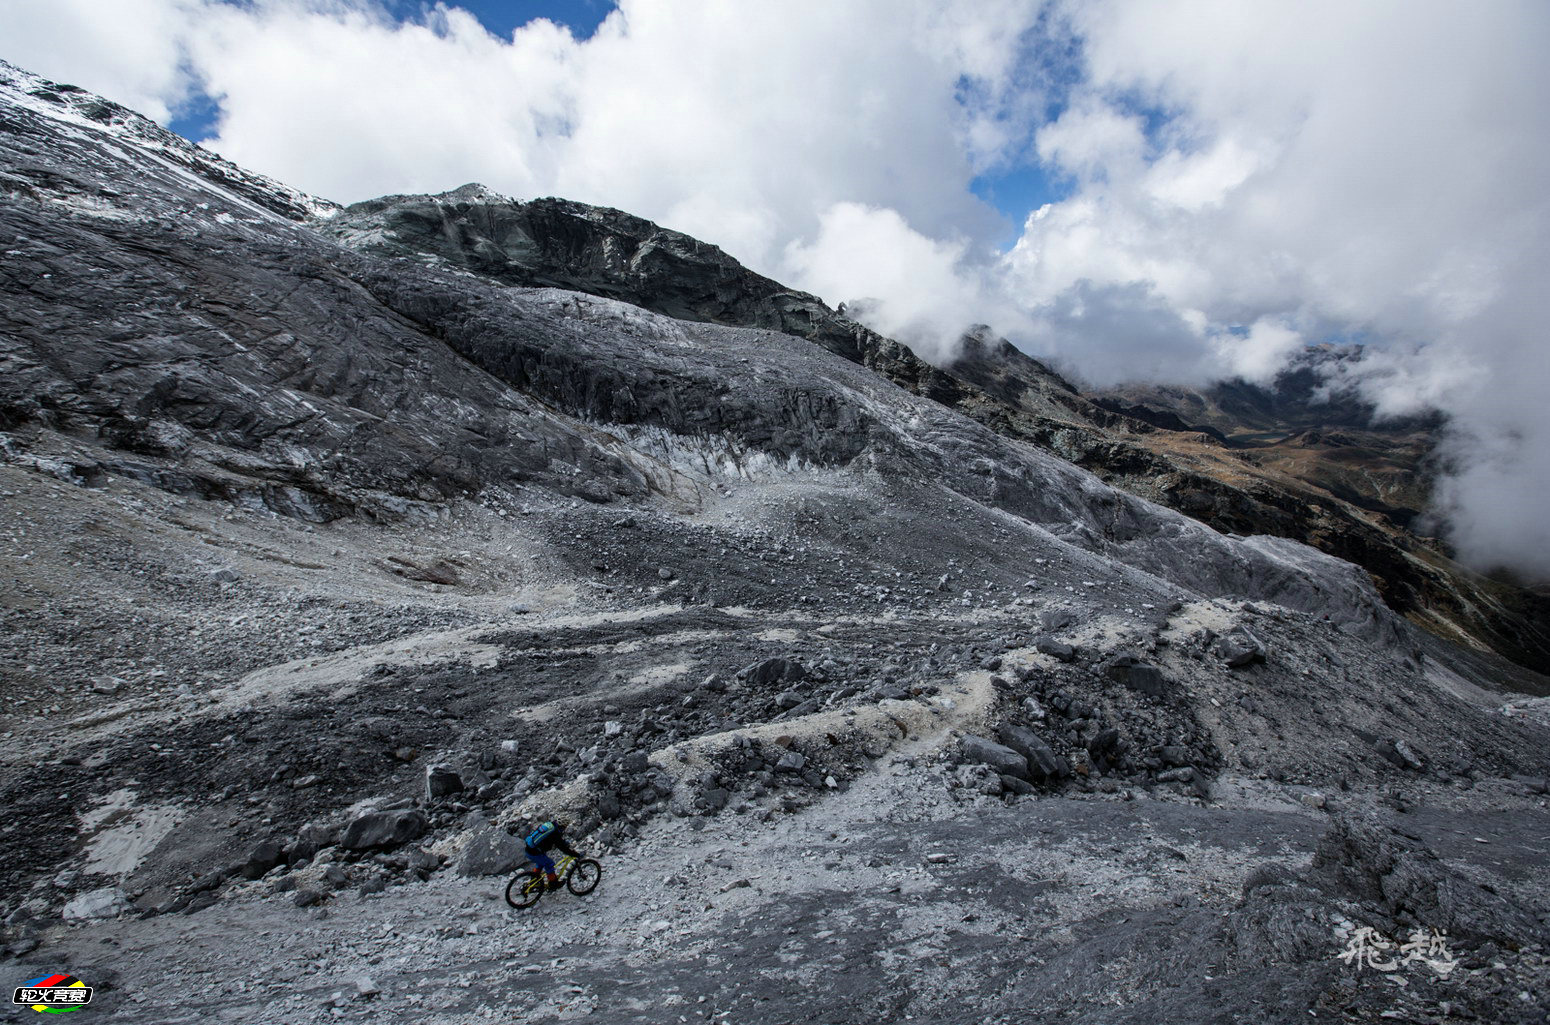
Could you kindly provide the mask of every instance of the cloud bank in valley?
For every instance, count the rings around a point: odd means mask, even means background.
[[[718,244],[754,268],[838,302],[863,298],[871,324],[942,360],[965,325],[982,322],[1099,386],[1137,380],[1196,383],[1231,374],[1264,381],[1304,342],[1359,336],[1377,351],[1350,380],[1388,413],[1435,405],[1452,418],[1438,502],[1465,557],[1550,578],[1550,531],[1536,505],[1550,490],[1546,267],[1550,256],[1550,67],[1537,53],[1550,34],[1550,7],[1533,2],[1466,5],[1438,0],[1290,3],[960,0],[708,4],[686,0],[624,0],[589,39],[542,20],[498,38],[456,6],[432,5],[405,22],[371,0],[262,0],[241,6],[209,0],[0,0],[6,59],[95,89],[165,120],[201,91],[220,107],[209,145],[229,158],[344,202],[392,192],[441,191],[474,179],[518,197],[553,194],[623,208]],[[1009,225],[976,186],[1029,174],[1048,194]]]

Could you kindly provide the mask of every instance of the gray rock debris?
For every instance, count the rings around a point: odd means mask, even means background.
[[[1515,946],[1550,942],[1550,928],[1531,911],[1468,879],[1446,865],[1423,842],[1401,834],[1369,808],[1338,815],[1317,845],[1310,869],[1311,876],[1324,887],[1376,903],[1404,926],[1446,930],[1449,936],[1468,942],[1495,942]]]
[[[1412,744],[1403,739],[1390,739],[1378,742],[1375,746],[1379,754],[1398,767],[1418,772],[1425,768],[1425,760]]]

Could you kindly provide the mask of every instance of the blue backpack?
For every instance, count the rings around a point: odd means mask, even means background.
[[[526,846],[536,848],[543,840],[556,831],[556,827],[553,821],[546,821],[537,828],[526,837],[525,842]]]

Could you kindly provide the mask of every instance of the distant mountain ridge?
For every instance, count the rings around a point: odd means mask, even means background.
[[[1195,388],[1139,384],[1099,390],[1092,397],[1106,408],[1116,409],[1128,403],[1145,415],[1173,416],[1215,431],[1223,437],[1245,441],[1257,433],[1288,436],[1299,431],[1343,427],[1371,430],[1394,435],[1439,429],[1444,422],[1440,412],[1378,419],[1375,406],[1352,389],[1340,387],[1340,371],[1359,364],[1366,356],[1365,346],[1325,344],[1303,347],[1267,384],[1230,379]]]

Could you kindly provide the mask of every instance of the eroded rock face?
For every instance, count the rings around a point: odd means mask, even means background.
[[[1352,630],[1396,629],[1358,571],[1295,545],[1263,539],[1236,541],[1103,485],[1065,463],[879,380],[871,371],[784,334],[676,322],[619,304],[569,293],[502,288],[339,251],[288,223],[61,222],[43,207],[23,203],[0,210],[7,227],[22,239],[50,238],[48,251],[24,246],[8,267],[18,290],[4,344],[13,371],[0,384],[0,403],[13,423],[102,435],[110,441],[97,468],[178,492],[225,497],[324,520],[353,510],[390,519],[411,511],[402,505],[476,492],[493,481],[527,481],[593,501],[678,487],[674,474],[702,473],[708,464],[743,474],[785,466],[868,466],[918,479],[942,480],[965,496],[1058,531],[1067,542],[1202,593],[1246,593],[1293,607],[1326,609]],[[135,169],[79,140],[50,150],[46,119],[13,110],[12,144],[78,178],[120,181]],[[109,428],[127,417],[177,424],[195,441],[179,454],[121,456]],[[203,195],[159,187],[153,178],[142,202],[180,208]],[[110,301],[128,273],[145,302],[126,312]],[[179,309],[180,295],[205,296],[193,317]],[[751,363],[779,374],[766,381],[746,370]],[[614,424],[613,441],[583,424]]]
[[[1317,847],[1311,867],[1311,876],[1330,888],[1379,905],[1403,927],[1445,930],[1450,935],[1471,943],[1493,942],[1517,946],[1550,941],[1550,928],[1531,911],[1470,880],[1447,866],[1429,847],[1403,834],[1369,809],[1338,816]]]
[[[441,195],[392,196],[356,204],[318,224],[319,231],[360,252],[429,261],[433,266],[462,268],[503,284],[533,287],[555,287],[620,300],[678,319],[771,330],[806,338],[852,362],[883,368],[891,379],[912,384],[913,390],[952,399],[964,393],[963,385],[917,358],[907,349],[830,309],[815,297],[753,273],[717,247],[620,211],[554,198],[518,202],[474,183]]]

